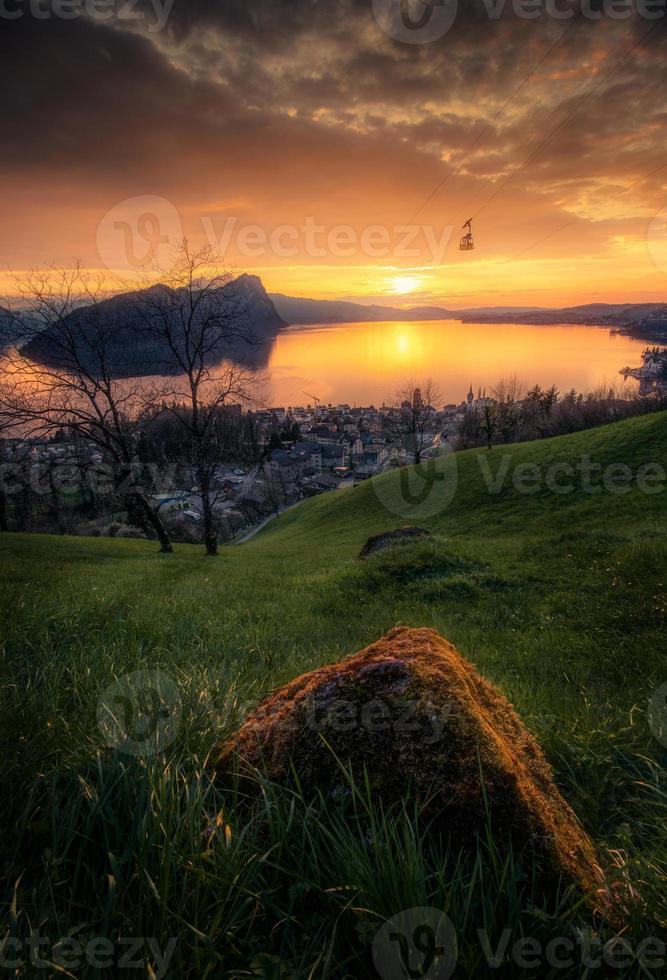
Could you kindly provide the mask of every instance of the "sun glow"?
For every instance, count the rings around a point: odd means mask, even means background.
[[[410,353],[411,346],[410,337],[404,333],[399,333],[396,339],[396,351],[399,356],[404,356]]]
[[[394,277],[391,281],[391,287],[390,291],[394,294],[399,295],[403,295],[411,293],[418,289],[422,284],[422,280],[415,276],[407,275]]]

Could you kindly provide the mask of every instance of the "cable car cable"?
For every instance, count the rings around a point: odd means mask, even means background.
[[[414,214],[409,223],[413,224],[427,205],[433,200],[446,184],[450,177],[459,171],[472,151],[478,144],[482,138],[504,114],[506,110],[511,103],[548,59],[553,52],[574,28],[579,28],[584,21],[578,20],[573,20],[563,33],[553,43],[497,112],[475,138],[465,151],[464,156],[458,163],[454,164]]]
[[[662,21],[657,21],[628,51],[620,61],[613,67],[611,71],[598,81],[593,87],[582,99],[574,110],[559,123],[517,169],[498,187],[473,215],[473,220],[477,218],[488,205],[534,160],[560,130],[564,128],[577,114],[585,103],[595,94],[597,90],[615,74],[631,56],[637,48],[641,46],[662,23]],[[609,59],[616,48],[620,46],[622,40],[612,50],[605,60]]]

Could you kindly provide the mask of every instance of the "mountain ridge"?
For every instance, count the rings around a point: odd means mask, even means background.
[[[407,310],[376,304],[364,304],[341,300],[320,300],[289,296],[279,293],[269,294],[279,315],[289,323],[295,325],[303,325],[313,323],[333,323],[417,319],[447,319],[452,317],[451,311],[437,307],[418,307],[411,310]]]
[[[410,320],[424,321],[446,319],[458,320],[463,323],[516,323],[530,325],[576,324],[612,327],[649,340],[667,336],[667,303],[619,304],[594,303],[560,308],[502,306],[473,308],[457,310],[434,306],[420,306],[409,308],[400,308],[375,304],[366,305],[349,301],[323,300],[301,297],[293,297],[280,293],[269,293],[278,313],[290,324],[295,325],[393,321],[402,322]]]
[[[86,348],[95,359],[94,350],[100,332],[104,335],[106,356],[111,370],[116,377],[177,373],[170,350],[146,326],[146,317],[142,316],[141,303],[159,290],[167,290],[177,296],[179,292],[160,283],[146,288],[109,297],[97,303],[79,307],[66,316],[60,324],[51,325],[30,337],[20,351],[34,362],[55,366],[58,362],[58,331],[64,327],[72,331],[72,335],[79,338],[82,357],[86,358]],[[231,315],[238,314],[241,337],[232,345],[225,344],[209,352],[211,362],[226,356],[252,369],[264,369],[267,365],[271,347],[278,332],[287,325],[277,312],[259,277],[244,274],[211,293],[227,304]],[[152,310],[149,306],[145,311],[149,318]]]
[[[267,292],[260,277],[243,273],[219,290],[237,306],[244,333],[253,339],[215,352],[212,356],[229,356],[239,363],[254,370],[262,370],[268,366],[272,347],[278,334],[286,327],[367,322],[390,322],[456,320],[464,323],[547,325],[568,324],[603,326],[652,342],[664,342],[667,338],[667,303],[622,304],[594,303],[562,308],[526,307],[486,307],[458,310],[435,306],[418,306],[405,309],[373,303],[367,305],[345,300],[320,300]],[[72,311],[64,322],[77,328],[83,349],[103,321],[111,339],[109,346],[111,366],[117,377],[169,373],[167,353],[146,330],[139,309],[143,297],[152,290],[168,288],[157,283],[146,290],[122,293]],[[0,305],[0,349],[16,342],[18,329],[23,321],[27,338],[21,352],[37,363],[54,364],[57,348],[57,326],[48,326],[39,333],[26,313],[15,315]]]

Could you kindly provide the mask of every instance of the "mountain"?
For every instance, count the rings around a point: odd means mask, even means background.
[[[518,315],[532,313],[537,313],[544,309],[543,307],[505,306],[492,307],[470,308],[456,311],[453,315],[460,320],[465,317],[468,322],[474,317],[492,314],[497,315],[504,315],[511,314],[513,318],[516,313]]]
[[[254,370],[264,370],[268,365],[273,344],[279,331],[288,325],[329,324],[368,322],[460,320],[464,323],[519,323],[533,325],[565,324],[602,325],[651,341],[663,342],[667,337],[667,303],[611,304],[598,303],[559,309],[512,307],[477,308],[453,311],[442,307],[422,306],[405,309],[382,305],[292,297],[280,293],[268,294],[258,276],[242,275],[219,290],[219,301],[236,317],[245,339],[208,352],[211,363],[226,357]],[[114,374],[119,377],[177,373],[171,353],[146,327],[146,313],[155,295],[169,294],[167,286],[157,285],[145,290],[122,294],[95,304],[78,308],[64,322],[77,338],[79,353],[85,363],[88,350],[90,366],[94,368],[94,345],[102,330],[108,359]],[[21,351],[37,363],[52,364],[58,363],[58,327],[48,327],[37,335],[33,326],[31,339]],[[15,325],[9,311],[0,306],[0,349],[16,339]]]
[[[118,377],[179,373],[167,344],[158,339],[148,326],[156,302],[162,306],[172,301],[178,306],[181,292],[159,284],[143,290],[120,294],[109,299],[76,309],[59,325],[48,327],[22,347],[22,353],[36,362],[53,365],[63,364],[59,341],[64,329],[74,339],[82,362],[93,371],[98,360],[95,351],[102,336],[107,360],[114,375]],[[208,352],[210,363],[228,357],[252,369],[262,369],[267,366],[272,345],[276,335],[286,324],[277,312],[260,279],[255,276],[243,275],[210,295],[207,301],[210,310],[223,309],[229,317],[237,322],[244,339],[237,340],[233,346],[223,343]]]
[[[240,303],[248,319],[248,324],[259,337],[269,334],[273,335],[288,323],[281,317],[269,295],[266,291],[260,277],[247,274],[242,274],[221,291],[228,291],[234,295]]]
[[[504,306],[452,310],[440,307],[417,307],[404,309],[378,305],[366,305],[344,301],[331,301],[292,297],[277,293],[270,296],[280,316],[290,324],[300,325],[392,321],[457,319],[465,323],[515,323],[541,325],[574,324],[608,326],[630,334],[650,340],[667,338],[667,305],[659,303],[637,304],[609,304],[599,303],[556,309]]]
[[[650,340],[660,340],[667,336],[667,304],[661,303],[627,304],[612,304],[597,303],[557,309],[541,309],[521,312],[515,311],[511,313],[511,318],[505,313],[496,310],[486,311],[462,311],[460,317],[465,322],[502,323],[510,322],[536,325],[573,324],[607,326],[632,335]]]
[[[0,305],[0,351],[11,345],[16,340],[17,328],[17,323],[16,318],[10,310]]]
[[[410,309],[403,309],[378,305],[365,305],[352,302],[319,300],[304,298],[291,297],[278,293],[271,293],[270,298],[279,314],[287,323],[295,325],[306,324],[314,324],[418,320],[436,320],[456,318],[457,314],[444,308],[434,307],[418,307]]]

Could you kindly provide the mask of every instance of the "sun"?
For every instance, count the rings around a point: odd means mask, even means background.
[[[391,292],[398,295],[402,295],[411,293],[418,289],[422,284],[422,280],[415,276],[407,275],[393,277],[391,281]]]

